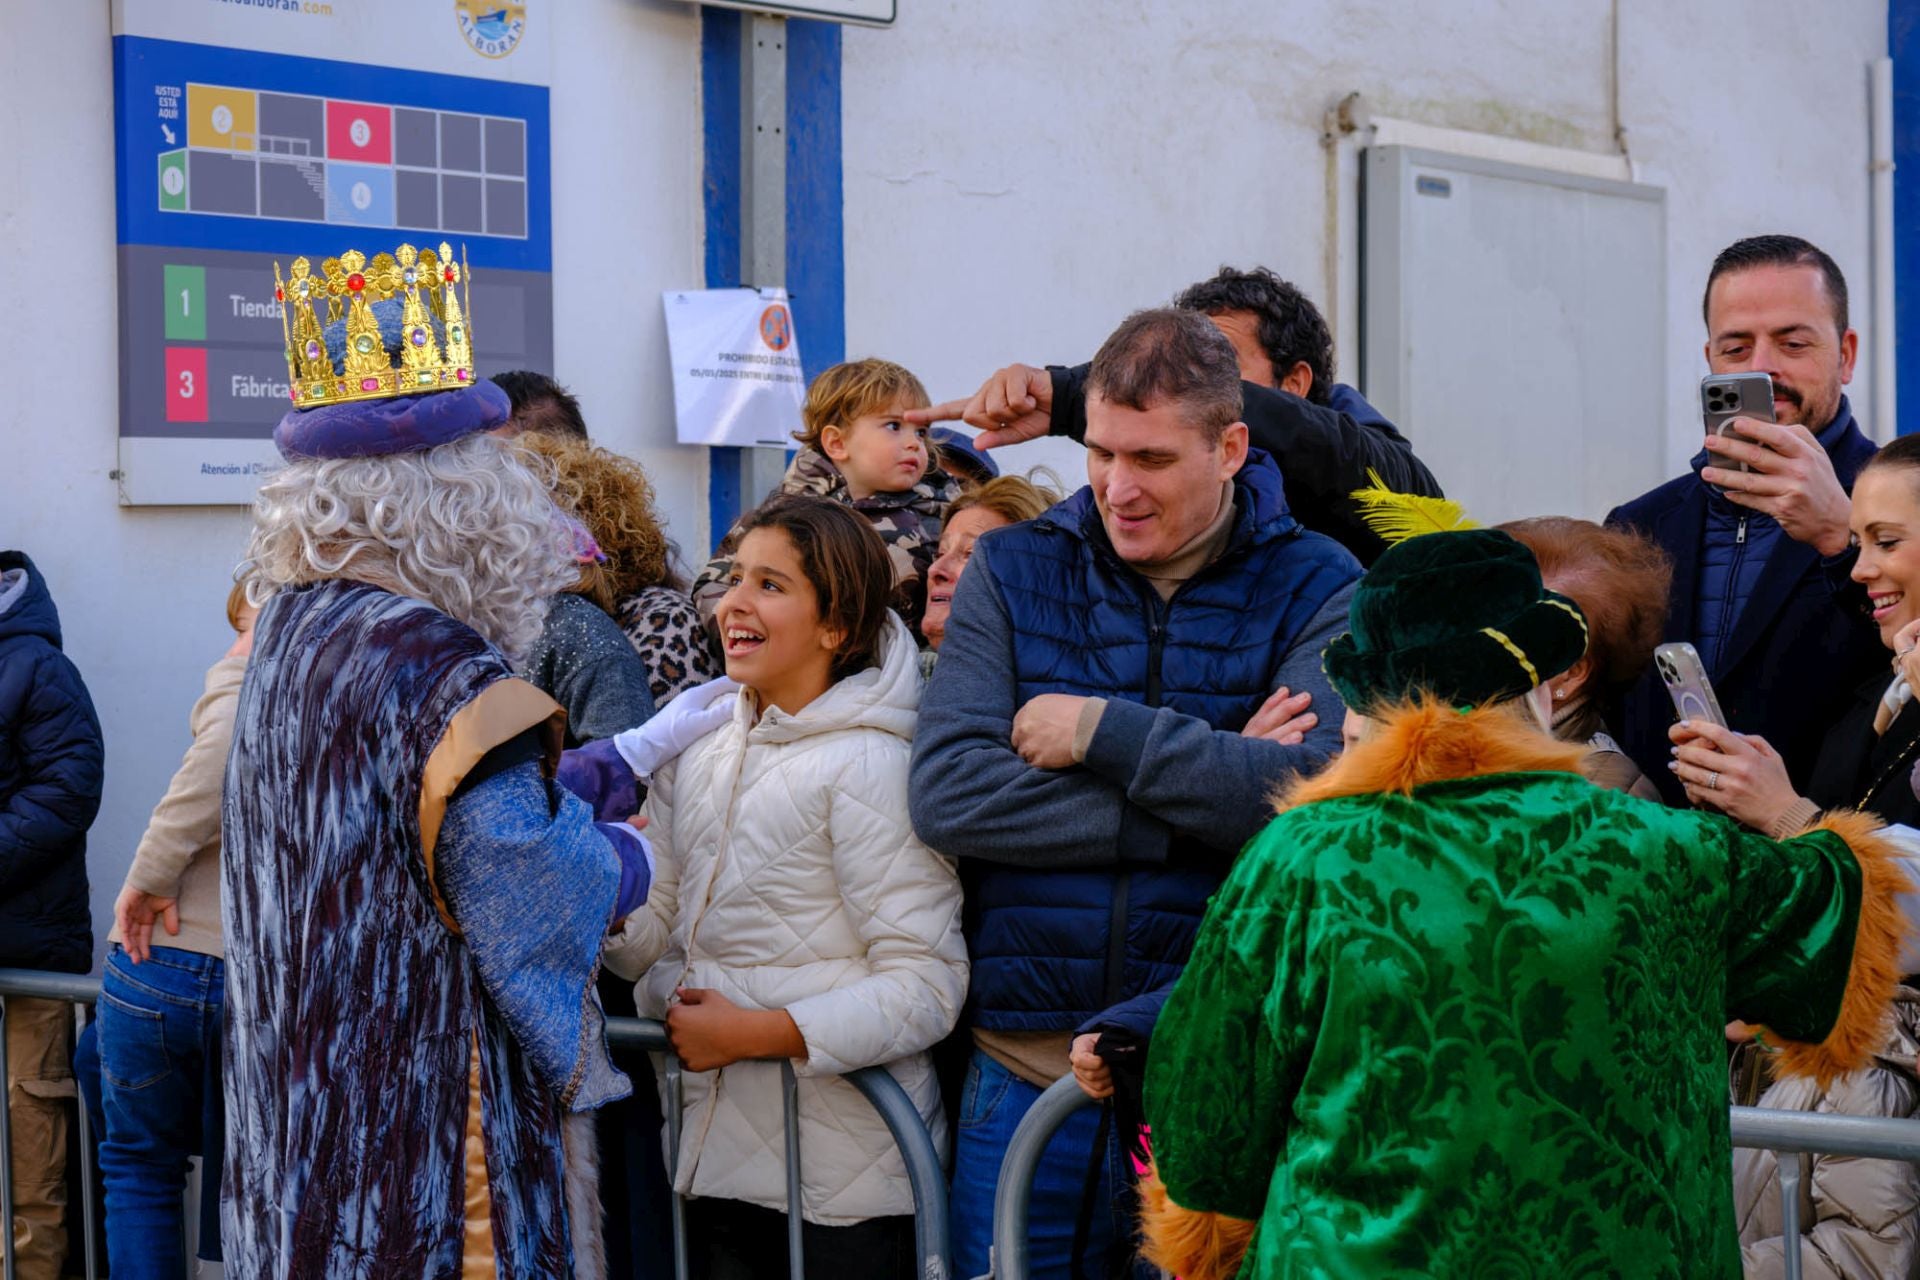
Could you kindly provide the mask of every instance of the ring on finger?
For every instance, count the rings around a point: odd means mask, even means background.
[[[1715,770],[1709,773],[1706,785],[1708,790],[1717,790],[1720,777],[1720,773]]]

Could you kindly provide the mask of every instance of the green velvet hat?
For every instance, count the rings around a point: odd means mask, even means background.
[[[1495,530],[1471,529],[1414,536],[1389,548],[1359,583],[1350,608],[1350,632],[1337,638],[1323,654],[1325,672],[1348,706],[1360,711],[1426,694],[1459,706],[1480,705],[1518,696],[1574,665],[1587,650],[1587,623],[1576,603],[1544,588],[1534,554],[1511,536]]]

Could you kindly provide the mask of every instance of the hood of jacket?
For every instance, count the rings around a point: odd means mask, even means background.
[[[0,641],[24,636],[39,637],[57,648],[61,647],[61,632],[56,609],[43,579],[29,557],[23,551],[0,551]]]
[[[1336,382],[1331,385],[1326,403],[1327,407],[1347,415],[1360,425],[1378,428],[1390,428],[1394,425],[1354,387]]]
[[[1244,464],[1231,480],[1235,507],[1233,526],[1223,553],[1223,557],[1253,544],[1296,531],[1302,527],[1291,514],[1285,497],[1282,473],[1272,456],[1260,448],[1250,448]],[[1086,486],[1038,517],[1038,523],[1047,524],[1089,542],[1109,556],[1114,555],[1090,485]]]
[[[795,455],[780,484],[780,492],[830,498],[845,502],[864,514],[909,509],[928,519],[939,523],[954,495],[955,481],[937,466],[931,466],[911,490],[880,492],[856,500],[847,495],[847,480],[834,462],[814,447],[803,447]]]
[[[735,721],[743,726],[750,742],[786,743],[815,735],[855,728],[876,728],[912,742],[923,682],[916,643],[898,615],[889,610],[882,634],[878,664],[840,680],[795,715],[771,706],[754,721],[758,708],[756,694],[743,688],[735,710]]]

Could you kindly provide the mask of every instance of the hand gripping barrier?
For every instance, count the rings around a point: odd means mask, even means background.
[[[1826,1115],[1745,1107],[1730,1108],[1731,1143],[1737,1147],[1770,1149],[1779,1158],[1801,1153],[1844,1155],[1920,1163],[1920,1120]],[[996,1189],[990,1274],[975,1280],[1030,1280],[1030,1266],[1027,1233],[1033,1182],[1044,1147],[1067,1117],[1091,1102],[1070,1077],[1057,1082],[1042,1093],[1018,1125],[1006,1153]],[[1783,1158],[1777,1160],[1781,1185],[1783,1237],[1794,1239],[1797,1247],[1784,1251],[1785,1280],[1801,1280],[1803,1241],[1799,1198],[1801,1175],[1798,1160]]]
[[[876,1109],[903,1154],[915,1207],[915,1240],[920,1280],[948,1280],[950,1274],[947,1188],[944,1171],[933,1140],[904,1089],[883,1067],[856,1070],[845,1077]],[[73,1004],[77,1036],[100,992],[98,978],[0,968],[0,1080],[6,1074],[5,1020],[7,996],[36,997]],[[682,1071],[659,1022],[628,1018],[607,1018],[608,1042],[666,1054],[670,1177],[678,1151]],[[782,1071],[791,1277],[803,1280],[801,1190],[796,1078],[790,1062],[782,1060]],[[16,1280],[13,1240],[10,1115],[0,1106],[0,1255],[3,1280]],[[92,1157],[93,1143],[86,1106],[78,1108],[86,1278],[97,1280]],[[672,1208],[675,1270],[678,1280],[689,1280],[682,1197],[675,1193]]]

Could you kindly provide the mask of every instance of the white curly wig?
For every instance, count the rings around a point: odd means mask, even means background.
[[[550,464],[501,437],[477,434],[424,451],[361,458],[299,460],[279,470],[264,481],[255,504],[255,523],[239,573],[251,602],[261,606],[277,589],[337,578],[364,581],[423,600],[471,627],[514,659],[539,640],[550,597],[574,585],[579,574],[563,519],[550,496]]]

